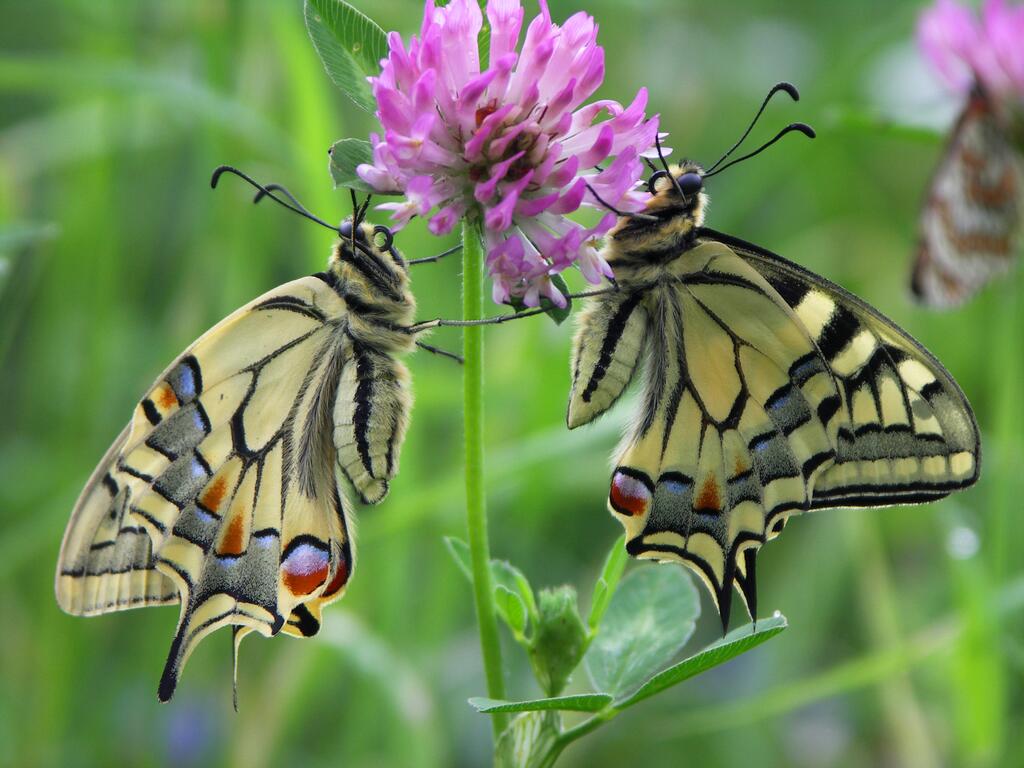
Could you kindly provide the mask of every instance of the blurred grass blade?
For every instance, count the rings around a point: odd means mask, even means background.
[[[470,698],[468,703],[481,713],[543,711],[549,710],[587,712],[597,712],[605,708],[614,699],[611,695],[603,693],[591,693],[512,702],[479,697]]]
[[[343,0],[306,0],[304,11],[307,29],[314,46],[330,78],[357,106],[371,113],[375,110],[375,101],[366,77],[380,72],[380,60],[387,56],[387,38],[381,27]]]
[[[0,225],[0,253],[6,254],[36,243],[54,238],[59,234],[59,227],[53,223],[17,223]]]
[[[420,723],[432,716],[433,702],[430,689],[412,666],[353,614],[343,610],[336,610],[324,624],[318,636],[330,647],[350,661],[389,697],[395,709],[406,723],[413,724]]]
[[[750,624],[732,631],[721,640],[707,647],[693,656],[659,673],[647,681],[632,695],[616,703],[617,710],[627,708],[666,689],[724,663],[754,648],[783,631],[788,626],[785,617],[777,615],[765,620],[759,620],[756,625]]]
[[[164,136],[175,132],[192,134],[204,124],[217,127],[230,135],[244,139],[269,157],[289,161],[296,148],[292,138],[243,100],[212,88],[208,83],[180,73],[143,68],[135,61],[62,55],[46,56],[22,56],[0,55],[0,88],[6,92],[72,96],[71,105],[22,122],[30,134],[38,132],[31,125],[35,119],[43,125],[67,115],[67,120],[100,122],[89,110],[105,113],[113,95],[131,96],[131,101],[115,105],[121,120],[111,123],[99,123],[97,131],[116,129],[119,135],[109,138],[101,136],[92,140],[115,152],[151,141],[149,135]],[[63,133],[55,128],[51,139],[37,141],[50,153],[76,158],[83,154],[76,146],[83,138],[66,128]],[[45,154],[32,159],[52,168],[54,161]],[[165,107],[161,114],[149,114],[146,108],[149,104]],[[83,97],[103,97],[104,102],[81,102]],[[18,126],[4,129],[5,137]],[[67,141],[73,135],[77,141]]]
[[[749,726],[762,720],[780,716],[828,699],[844,695],[875,684],[916,665],[941,651],[948,649],[963,635],[965,624],[957,615],[952,615],[919,631],[907,643],[857,657],[835,665],[818,674],[781,684],[742,699],[708,707],[696,708],[681,715],[675,712],[670,719],[660,718],[650,722],[649,734],[664,734],[671,730],[672,735],[708,733]],[[1002,616],[1012,615],[1024,608],[1024,576],[1003,586],[993,597],[997,613]]]
[[[372,164],[372,150],[368,141],[358,139],[347,138],[335,142],[329,150],[329,169],[335,188],[346,188],[365,193],[376,193],[374,189],[357,175],[356,169],[360,164]]]
[[[700,610],[698,594],[688,574],[678,567],[651,565],[633,571],[623,580],[612,598],[598,631],[585,656],[587,670],[596,689],[621,696],[643,683],[646,679],[671,661],[692,635]]]

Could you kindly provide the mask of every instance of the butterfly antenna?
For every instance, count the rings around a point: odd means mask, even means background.
[[[632,218],[651,221],[658,221],[657,217],[651,216],[646,214],[629,212],[622,211],[616,208],[604,200],[587,181],[583,182],[590,193],[596,199],[599,204],[614,214],[621,217]]]
[[[280,205],[295,213],[308,219],[336,233],[338,232],[338,228],[329,224],[301,207],[295,207],[286,200],[276,196],[273,189],[266,187],[238,169],[231,166],[221,165],[215,169],[211,177],[211,188],[216,188],[220,178],[225,173],[229,173],[243,179],[262,193],[262,195],[271,198]]]
[[[786,82],[780,82],[773,86],[764,99],[758,111],[742,135],[727,152],[706,171],[705,176],[710,175],[710,173],[724,161],[741,145],[748,136],[765,110],[768,104],[775,94],[781,91],[785,92],[795,101],[799,101],[799,93],[796,87],[790,83]]]
[[[271,192],[278,192],[287,198],[293,206],[304,213],[309,214],[309,210],[299,202],[297,198],[288,190],[282,185],[275,183],[266,184],[262,189],[258,190],[253,199],[254,204],[258,203]]]
[[[753,157],[760,153],[778,141],[784,136],[792,132],[798,132],[812,139],[816,137],[815,131],[808,125],[804,123],[794,123],[787,126],[783,129],[774,137],[754,151],[733,160],[714,171],[704,174],[705,179],[717,174],[738,163]]]
[[[664,168],[666,176],[671,180],[678,194],[683,201],[687,200],[687,196],[683,193],[676,177],[672,174],[666,161],[661,147],[659,135],[656,132],[655,139],[656,149],[660,160]]]
[[[368,194],[364,202],[360,211],[359,219],[360,221],[364,220],[368,210],[372,197],[372,195]]]
[[[361,209],[358,203],[354,189],[349,189],[351,202],[353,209],[353,222],[350,234],[350,243],[353,254],[356,252],[355,232],[359,225],[361,220]]]

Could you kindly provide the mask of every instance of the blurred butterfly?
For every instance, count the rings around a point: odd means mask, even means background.
[[[1004,117],[981,87],[976,85],[956,123],[940,163],[931,180],[920,221],[920,242],[911,280],[912,291],[923,303],[938,308],[953,308],[970,298],[991,279],[1006,273],[1012,266],[1019,247],[1024,209],[1024,157],[1011,140]]]
[[[751,617],[756,618],[755,556],[762,544],[780,534],[790,516],[819,508],[880,506],[931,501],[976,482],[979,469],[979,434],[971,408],[953,378],[927,350],[891,321],[843,288],[762,248],[703,226],[706,204],[705,179],[756,154],[793,130],[814,137],[809,126],[793,123],[759,149],[720,167],[751,129],[709,170],[689,161],[654,172],[648,183],[652,196],[643,213],[623,216],[610,234],[604,255],[614,270],[618,289],[591,300],[581,314],[572,354],[572,382],[567,418],[569,429],[586,424],[612,406],[641,367],[646,369],[640,407],[616,460],[607,504],[625,527],[628,552],[635,557],[680,562],[693,569],[709,588],[727,629],[733,586],[739,589]],[[780,89],[797,100],[796,88],[784,82],[773,88],[757,115]]]
[[[412,402],[407,368],[396,358],[423,344],[409,325],[415,310],[406,261],[394,246],[390,230],[364,222],[365,204],[337,228],[315,218],[276,184],[259,192],[339,233],[326,271],[276,287],[224,319],[185,350],[156,380],[90,478],[74,508],[60,551],[55,586],[58,605],[68,613],[88,616],[142,606],[181,603],[180,618],[159,686],[159,699],[170,700],[186,660],[199,641],[219,627],[234,626],[234,650],[248,633],[309,637],[319,631],[323,607],[341,597],[353,572],[352,508],[337,480],[342,474],[365,504],[382,501],[395,474]],[[233,168],[220,167],[211,183],[227,170],[259,185]],[[293,205],[275,196],[281,190]]]

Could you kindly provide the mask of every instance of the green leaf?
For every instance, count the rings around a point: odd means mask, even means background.
[[[538,604],[538,618],[528,651],[535,676],[547,696],[555,696],[563,690],[572,672],[578,665],[586,648],[587,632],[578,612],[576,591],[570,586],[564,586],[552,589],[545,589],[540,592]]]
[[[527,625],[527,610],[519,595],[502,585],[497,585],[494,591],[494,602],[499,615],[507,624],[517,639],[522,637]]]
[[[651,565],[633,571],[622,581],[614,595],[585,657],[587,669],[596,689],[622,695],[636,687],[675,657],[692,634],[700,611],[698,594],[689,576],[680,567]]]
[[[304,10],[306,26],[314,46],[330,78],[357,106],[371,113],[375,110],[375,102],[366,77],[380,73],[380,60],[387,56],[388,49],[386,35],[381,27],[343,0],[306,0]]]
[[[360,192],[377,194],[375,190],[356,174],[356,169],[359,165],[372,163],[372,150],[369,142],[358,139],[347,138],[335,142],[329,150],[329,170],[333,180],[335,188],[347,188]]]
[[[755,624],[749,624],[733,631],[720,640],[710,645],[693,656],[686,659],[653,676],[630,696],[616,703],[616,708],[624,709],[679,683],[720,665],[754,648],[783,631],[787,626],[786,619],[780,613],[770,618],[760,620]]]
[[[445,544],[454,561],[466,578],[472,581],[471,558],[468,544],[462,540],[455,537],[444,537]]]
[[[513,701],[498,700],[481,697],[475,697],[468,700],[471,705],[480,713],[542,711],[551,710],[585,712],[599,712],[612,702],[613,697],[604,693],[592,693],[513,702]]]
[[[597,629],[624,571],[628,558],[625,548],[625,536],[621,535],[616,540],[609,551],[602,572],[595,585],[591,603],[591,608],[588,620],[588,625],[592,631]]]
[[[491,560],[492,573],[495,584],[503,586],[509,590],[518,594],[526,609],[531,620],[536,623],[538,619],[538,611],[532,588],[522,571],[507,561],[501,560]]]
[[[509,625],[513,632],[517,631],[505,610],[505,606],[499,602],[498,588],[502,588],[517,598],[525,613],[535,625],[538,621],[538,611],[532,589],[524,574],[517,568],[506,561],[491,560],[492,579],[495,585],[495,602],[500,615]],[[455,537],[444,537],[445,544],[459,568],[472,584],[470,552],[467,543]],[[510,598],[504,597],[499,598],[506,601]],[[525,625],[518,632],[525,631]]]
[[[556,324],[560,325],[572,314],[572,300],[568,299],[565,307],[560,307],[545,297],[540,297],[540,307]],[[512,307],[516,314],[535,309],[526,305],[521,297],[513,297],[509,299],[508,305]],[[568,286],[560,274],[551,275],[551,281],[558,290],[565,296],[570,292]]]
[[[517,716],[502,734],[495,748],[495,768],[534,768],[540,766],[554,745],[559,733],[559,716],[553,712],[529,712]]]

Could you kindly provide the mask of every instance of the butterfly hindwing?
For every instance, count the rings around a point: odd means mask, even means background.
[[[652,321],[648,334],[646,382],[640,419],[626,441],[613,476],[608,504],[627,530],[627,549],[636,557],[682,561],[704,580],[726,618],[733,584],[738,583],[751,611],[755,610],[753,551],[777,533],[791,514],[808,509],[812,479],[832,457],[831,440],[818,414],[821,408],[837,398],[832,380],[809,361],[815,357],[814,344],[764,280],[729,249],[715,243],[695,247],[685,258],[686,271],[675,282],[648,292],[645,301]]]
[[[1004,273],[1011,267],[1020,235],[1024,199],[1022,158],[1009,142],[991,101],[983,92],[976,90],[971,96],[955,126],[943,157],[932,179],[921,217],[919,247],[911,283],[914,294],[926,304],[937,307],[953,307],[968,299],[992,278]]]
[[[181,601],[181,615],[160,688],[161,699],[169,699],[186,658],[199,640],[218,627],[231,624],[269,636],[281,631],[305,637],[318,629],[321,605],[340,596],[354,566],[347,505],[335,479],[336,452],[332,431],[341,382],[353,361],[345,304],[327,281],[313,276],[281,286],[240,309],[202,336],[162,375],[137,408],[131,424],[112,447],[76,505],[60,557],[57,592],[60,605],[71,613],[98,613],[138,604]],[[106,549],[116,553],[122,576],[96,575],[107,566]]]
[[[589,422],[613,404],[622,393],[632,377],[643,350],[648,321],[641,295],[615,292],[598,301],[588,303],[581,313],[573,346],[573,358],[571,362],[572,384],[566,421],[570,429]]]

